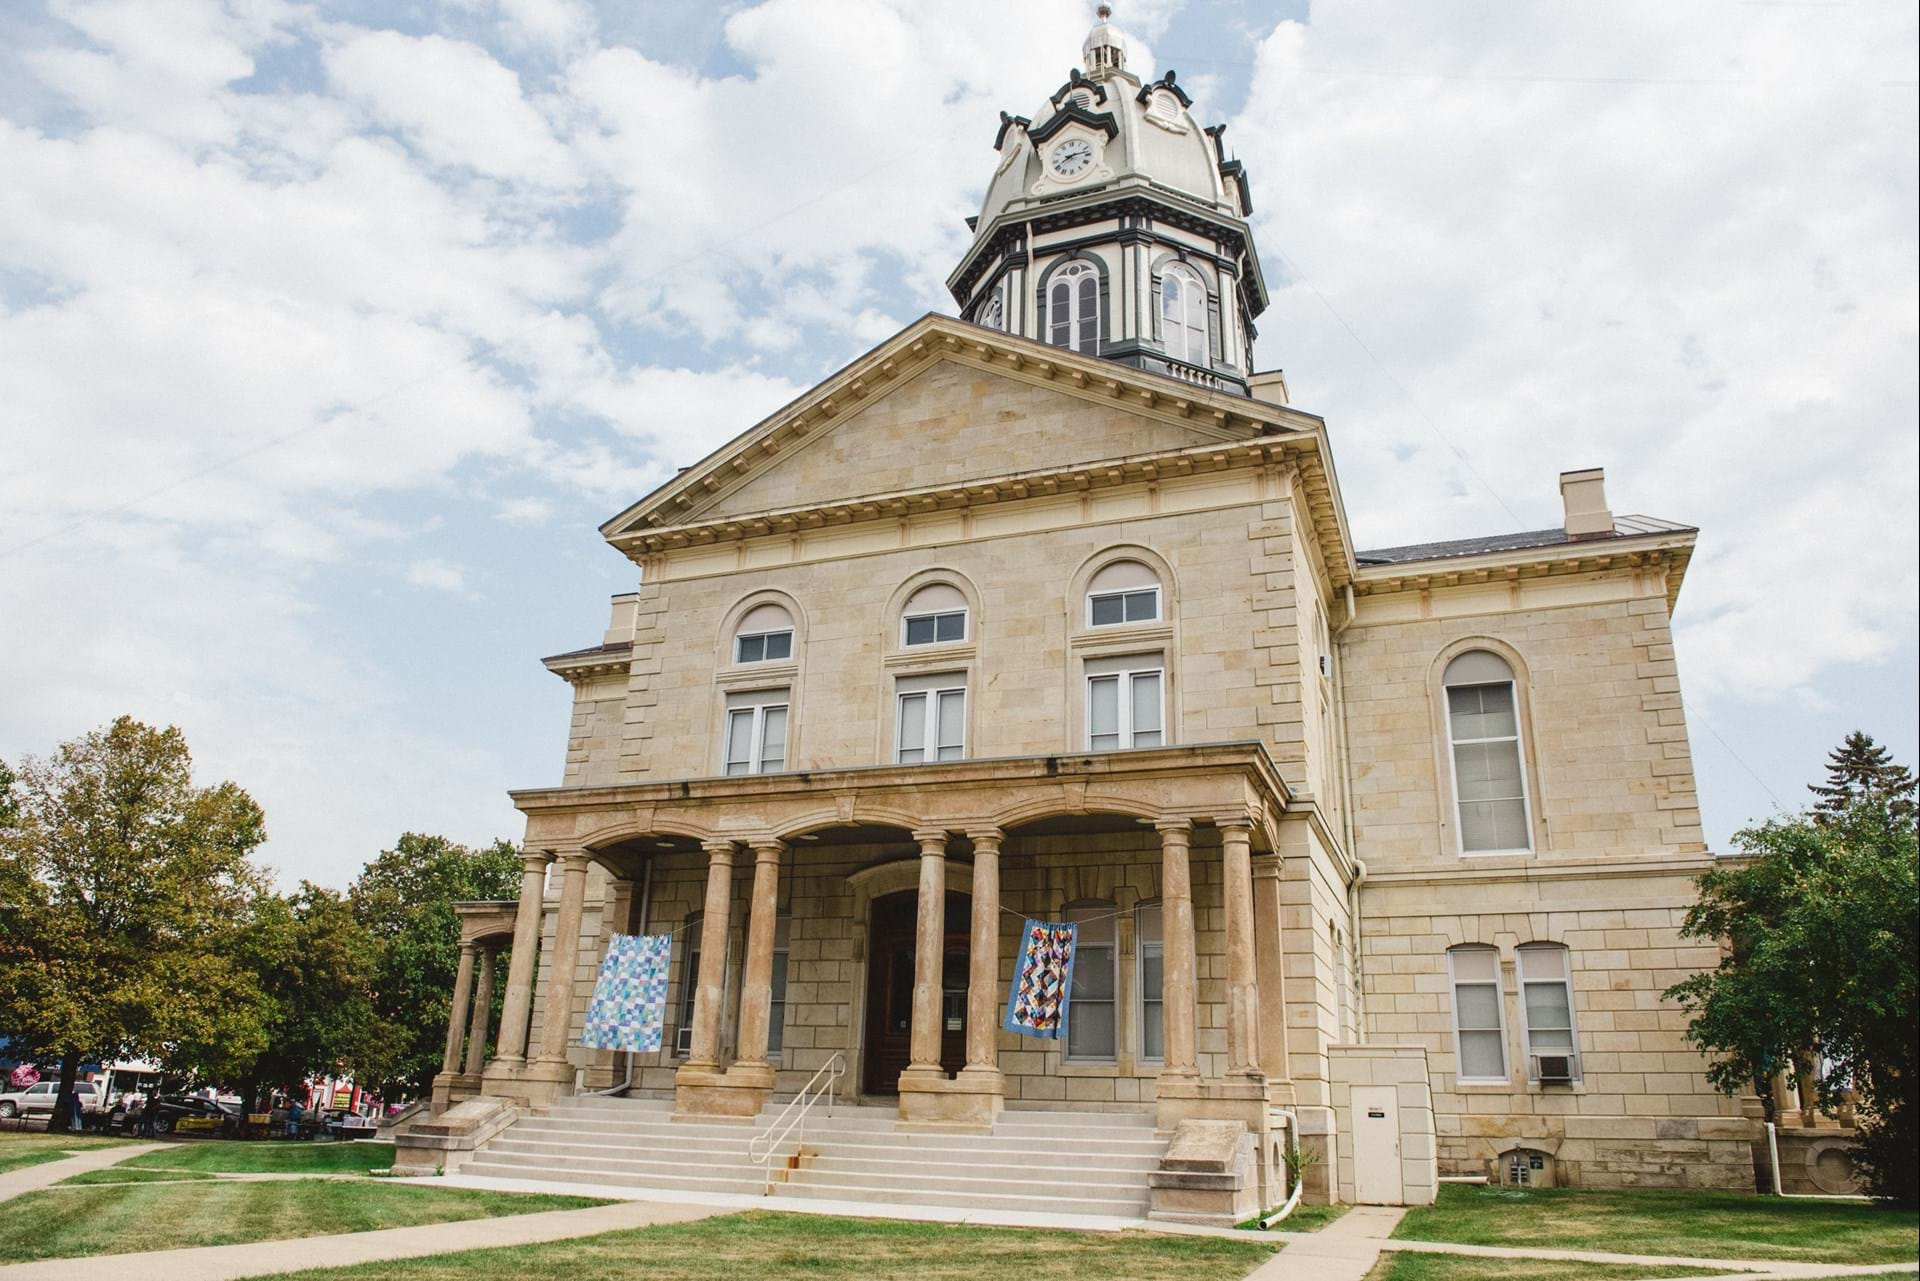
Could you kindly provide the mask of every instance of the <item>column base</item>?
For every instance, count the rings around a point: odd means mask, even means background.
[[[483,1091],[483,1077],[479,1074],[443,1071],[435,1076],[432,1083],[430,1109],[432,1115],[439,1115],[455,1104],[480,1095]]]
[[[570,1096],[574,1091],[575,1070],[572,1064],[563,1060],[537,1060],[520,1072],[517,1093],[531,1107],[545,1107],[562,1097]]]
[[[969,1067],[952,1079],[937,1067],[908,1067],[899,1078],[899,1129],[989,1130],[1004,1105],[1004,1077],[997,1068]]]
[[[756,1082],[749,1072],[745,1077],[713,1066],[688,1064],[681,1067],[676,1074],[674,1119],[716,1120],[749,1124],[759,1115],[772,1088],[770,1079],[763,1085]]]

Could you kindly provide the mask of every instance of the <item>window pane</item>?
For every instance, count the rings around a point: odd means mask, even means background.
[[[1461,1030],[1475,1030],[1498,1029],[1500,1025],[1499,999],[1497,990],[1493,984],[1461,984],[1456,987],[1456,1015]]]
[[[1125,621],[1136,621],[1151,620],[1157,617],[1157,591],[1149,591],[1129,593],[1124,598]]]
[[[1528,983],[1523,986],[1529,1028],[1536,1033],[1544,1029],[1565,1029],[1571,1026],[1566,984],[1560,981],[1545,983]]]
[[[1511,685],[1491,685],[1480,687],[1481,709],[1488,737],[1513,736],[1517,734],[1517,723],[1515,715],[1513,690]]]
[[[764,708],[764,714],[760,768],[763,773],[783,768],[787,718],[787,709],[783,706]]]
[[[737,662],[753,662],[762,661],[765,655],[765,637],[760,635],[738,637]]]
[[[1069,1003],[1068,1020],[1068,1053],[1070,1057],[1111,1058],[1115,1052],[1115,1009],[1111,1001],[1082,1003],[1076,999]],[[1081,962],[1076,962],[1076,987],[1078,966]]]
[[[1118,733],[1112,734],[1093,734],[1090,745],[1091,750],[1098,752],[1119,750],[1120,745]]]
[[[1504,1053],[1500,1035],[1497,1031],[1463,1031],[1459,1036],[1460,1056],[1459,1075],[1466,1078],[1481,1079],[1505,1079]]]
[[[964,640],[966,615],[958,612],[938,615],[934,620],[936,631],[936,639],[943,642]]]
[[[1092,610],[1091,615],[1092,624],[1096,626],[1110,625],[1124,621],[1124,598],[1118,595],[1093,596],[1091,603]]]
[[[1131,714],[1136,746],[1157,745],[1159,732],[1162,728],[1160,696],[1161,678],[1158,673],[1135,674],[1131,679]],[[1142,741],[1151,736],[1153,743]]]
[[[752,709],[739,709],[729,713],[726,759],[726,771],[730,774],[743,774],[749,772],[751,767],[751,741],[753,714]]]
[[[1116,675],[1092,678],[1089,682],[1089,721],[1091,734],[1096,738],[1111,736],[1117,741],[1119,726],[1119,679]]]
[[[1144,1003],[1142,1011],[1142,1055],[1150,1059],[1164,1059],[1164,1028],[1163,1007],[1160,1001],[1154,1000]]]
[[[902,747],[899,751],[899,763],[923,763],[925,759],[925,748],[917,747]]]
[[[1071,999],[1076,1002],[1084,998],[1091,1000],[1111,1000],[1115,993],[1114,950],[1109,946],[1089,946],[1081,944],[1074,962],[1074,968]]]
[[[1463,982],[1472,980],[1493,981],[1498,978],[1498,952],[1491,948],[1477,947],[1463,947],[1452,950],[1453,971],[1456,979]]]
[[[1092,272],[1087,272],[1081,279],[1078,290],[1078,332],[1076,350],[1089,354],[1097,353],[1098,346],[1098,280]]]
[[[1494,812],[1498,802],[1463,802],[1460,807],[1462,846],[1467,852],[1494,851],[1511,848],[1502,844]]]
[[[943,759],[954,759],[958,754],[964,742],[964,693],[960,691],[946,691],[938,695],[938,744]],[[948,756],[948,751],[952,751],[956,755]]]
[[[1515,799],[1491,802],[1497,848],[1519,850],[1531,848],[1531,841],[1527,828],[1524,801]]]
[[[902,762],[909,761],[909,753],[913,753],[912,762],[924,759],[927,729],[926,707],[927,695],[917,693],[902,696],[900,700],[899,729],[898,745]]]
[[[1158,948],[1162,940],[1162,907],[1159,902],[1137,905],[1135,912],[1137,934],[1143,949],[1149,946]]]
[[[1517,949],[1523,980],[1530,981],[1567,978],[1567,951],[1559,945],[1548,946],[1530,945]]]
[[[792,632],[787,632],[771,633],[765,637],[765,656],[768,660],[790,658],[792,651]]]
[[[1049,292],[1049,311],[1050,341],[1055,345],[1070,346],[1072,340],[1071,287],[1064,279],[1055,283]]]
[[[924,617],[909,618],[906,623],[906,645],[918,645],[932,643],[935,639],[935,619],[929,615]]]

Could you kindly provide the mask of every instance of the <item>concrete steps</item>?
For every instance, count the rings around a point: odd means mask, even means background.
[[[775,1158],[775,1197],[1138,1218],[1148,1209],[1148,1180],[1167,1146],[1147,1114],[1005,1111],[991,1133],[898,1131],[894,1109],[840,1105],[829,1116],[819,1104],[807,1120],[804,1145],[791,1137]],[[545,1112],[523,1118],[475,1154],[461,1172],[480,1176],[705,1193],[762,1195],[766,1171],[748,1157],[749,1144],[775,1121],[784,1102],[773,1104],[751,1123],[673,1121],[671,1100],[567,1098]]]

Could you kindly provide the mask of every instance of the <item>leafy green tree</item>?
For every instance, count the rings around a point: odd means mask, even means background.
[[[1784,1070],[1797,1080],[1797,1062],[1824,1060],[1828,1068],[1814,1083],[1822,1108],[1831,1109],[1849,1083],[1858,1095],[1859,1136],[1854,1156],[1876,1194],[1910,1205],[1915,1202],[1916,1086],[1916,915],[1920,913],[1915,826],[1884,792],[1814,817],[1778,819],[1735,835],[1734,842],[1752,861],[1704,874],[1684,929],[1689,936],[1730,943],[1716,972],[1694,975],[1667,991],[1692,1015],[1687,1036],[1711,1056],[1708,1078],[1731,1095]]]
[[[441,837],[407,833],[366,867],[348,891],[355,919],[370,932],[379,952],[371,985],[375,1014],[390,1030],[379,1059],[367,1061],[363,1082],[392,1098],[425,1095],[441,1065],[459,956],[459,922],[452,905],[460,901],[517,898],[521,868],[513,844],[501,840],[477,851]]]
[[[79,1067],[87,1059],[150,1055],[175,1070],[193,1070],[205,1059],[260,1052],[265,1041],[252,974],[233,956],[232,934],[264,882],[250,856],[266,837],[262,812],[246,792],[231,782],[196,788],[186,739],[177,728],[156,729],[124,716],[107,727],[63,744],[47,760],[23,759],[13,791],[14,817],[0,829],[0,1021],[26,1055],[59,1059],[61,1090],[52,1125],[64,1125]]]
[[[17,815],[17,803],[12,792],[18,777],[4,760],[0,760],[0,831],[12,827]]]
[[[1829,753],[1827,782],[1808,786],[1816,798],[1815,819],[1822,822],[1844,813],[1859,800],[1884,799],[1894,816],[1911,820],[1916,814],[1916,790],[1920,783],[1910,769],[1893,761],[1890,751],[1861,730],[1847,735],[1842,745]]]
[[[223,1077],[240,1088],[250,1102],[260,1101],[271,1087],[296,1095],[309,1076],[354,1073],[365,1063],[379,1061],[389,1032],[374,1013],[371,986],[378,950],[369,932],[354,917],[351,904],[339,893],[305,881],[294,895],[262,895],[254,900],[236,941],[238,956],[254,976],[261,1000],[260,1018],[266,1032],[265,1046],[249,1058],[229,1064]]]

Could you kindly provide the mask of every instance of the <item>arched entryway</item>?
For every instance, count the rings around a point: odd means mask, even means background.
[[[862,1089],[868,1095],[895,1095],[899,1076],[910,1060],[918,891],[908,890],[873,899],[869,910]],[[942,976],[941,1065],[950,1075],[965,1066],[965,1029],[970,950],[970,895],[952,891],[946,894]]]

